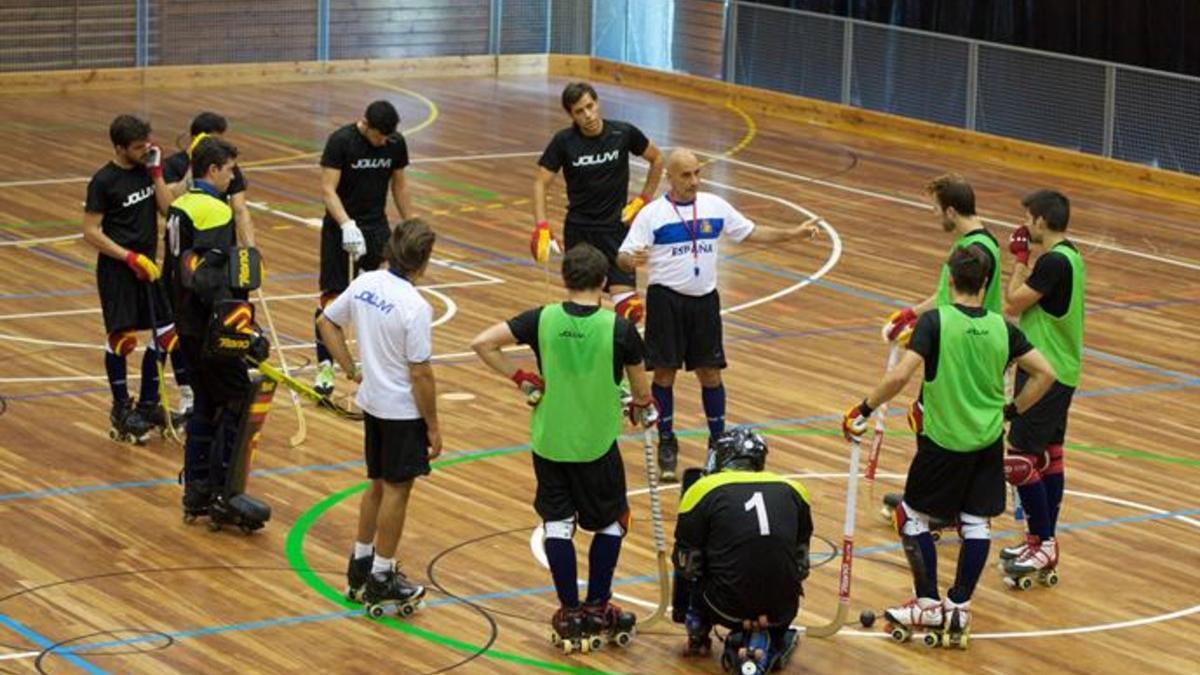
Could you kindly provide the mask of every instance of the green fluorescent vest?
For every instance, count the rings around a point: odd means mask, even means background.
[[[1084,303],[1086,280],[1086,269],[1081,256],[1075,249],[1062,242],[1050,250],[1066,256],[1072,268],[1072,290],[1069,308],[1064,316],[1056,317],[1043,310],[1039,303],[1035,303],[1024,312],[1020,319],[1020,327],[1037,350],[1044,355],[1053,367],[1058,381],[1070,387],[1077,387],[1080,378],[1084,325]]]
[[[953,451],[969,452],[981,449],[996,441],[1003,432],[1004,370],[1008,360],[1008,330],[1002,315],[990,311],[978,319],[967,315],[952,305],[937,308],[940,318],[940,342],[937,373],[934,379],[923,383],[924,434],[941,447]]]
[[[974,244],[979,244],[988,250],[997,269],[992,270],[983,300],[983,307],[991,312],[1003,313],[1003,296],[1001,290],[1000,275],[998,269],[1001,258],[998,245],[992,238],[979,231],[959,237],[953,244],[948,254],[960,248],[964,248]],[[949,281],[950,277],[948,264],[943,263],[941,271],[937,293],[937,307],[953,304]]]

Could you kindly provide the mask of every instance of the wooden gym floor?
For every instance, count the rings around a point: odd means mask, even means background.
[[[718,672],[717,660],[681,661],[682,629],[668,625],[640,635],[633,647],[564,658],[546,644],[548,619],[554,608],[549,575],[530,554],[533,478],[525,443],[527,413],[516,391],[468,354],[468,340],[481,328],[560,294],[527,259],[530,185],[537,155],[565,119],[556,101],[564,80],[531,76],[440,80],[332,81],[211,88],[134,89],[0,97],[0,395],[0,672],[380,672],[503,672],[586,669],[643,673]],[[635,122],[663,147],[685,145],[717,157],[706,169],[708,185],[761,223],[792,224],[812,211],[830,225],[818,242],[722,248],[730,423],[758,423],[769,437],[771,469],[801,476],[814,495],[816,560],[801,621],[825,622],[835,606],[847,449],[835,431],[840,413],[881,376],[886,351],[877,326],[894,307],[927,295],[949,242],[919,198],[926,178],[956,170],[975,183],[982,212],[1003,242],[1028,190],[1056,186],[1074,201],[1072,223],[1090,270],[1086,370],[1071,416],[1060,588],[1010,593],[990,566],[976,594],[976,639],[966,654],[896,644],[852,625],[831,640],[804,639],[790,672],[1014,672],[1193,672],[1200,658],[1200,521],[1200,452],[1193,412],[1199,408],[1200,205],[1136,193],[1092,175],[1069,179],[1017,170],[992,157],[942,154],[934,145],[905,145],[635,89],[600,85],[606,116]],[[227,114],[250,182],[258,242],[270,269],[265,288],[289,364],[309,379],[320,207],[316,156],[327,134],[382,96],[399,107],[414,161],[409,174],[417,208],[438,228],[437,264],[425,283],[439,319],[434,341],[447,454],[415,491],[400,555],[409,573],[430,586],[429,607],[408,622],[375,622],[338,602],[362,484],[360,429],[306,407],[308,441],[290,449],[297,418],[286,393],[277,394],[249,490],[273,506],[273,520],[255,536],[184,526],[178,514],[181,449],[157,438],[143,448],[115,444],[106,437],[109,396],[101,367],[103,332],[93,280],[94,251],[77,239],[86,180],[111,156],[106,124],[119,112],[144,114],[169,144],[200,109]],[[900,416],[891,418],[874,500],[861,485],[852,613],[906,599],[910,580],[893,532],[874,515],[879,496],[900,481],[913,447]],[[622,445],[637,520],[616,572],[620,600],[646,615],[656,594],[641,446],[631,435]],[[699,463],[704,442],[696,382],[681,376],[676,397],[686,463]],[[1017,526],[1008,514],[994,521],[997,542],[1013,541]],[[942,545],[942,583],[954,574],[955,544]],[[669,534],[678,493],[666,491]],[[561,216],[564,196],[556,186],[552,211]],[[137,392],[137,359],[131,359],[131,391]]]

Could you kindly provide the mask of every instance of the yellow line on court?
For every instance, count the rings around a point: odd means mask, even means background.
[[[714,162],[718,158],[730,157],[738,153],[750,144],[757,135],[757,125],[753,117],[738,106],[732,101],[727,101],[724,107],[732,111],[742,118],[746,126],[746,131],[741,139],[734,145],[720,154],[703,161],[700,165],[702,167]]]
[[[397,92],[416,99],[426,106],[428,112],[425,118],[412,128],[401,130],[405,136],[410,136],[430,126],[440,115],[440,111],[437,105],[429,98],[415,91],[385,82],[377,80],[360,80],[365,84]],[[307,152],[249,162],[240,163],[240,166],[248,168],[272,165],[302,159],[318,157],[322,154],[318,152]]]

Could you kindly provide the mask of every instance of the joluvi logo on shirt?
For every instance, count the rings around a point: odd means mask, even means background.
[[[603,164],[617,160],[620,154],[619,150],[613,150],[608,152],[589,155],[583,155],[577,158],[572,164],[573,167],[578,167],[591,166]]]
[[[350,169],[367,169],[390,168],[392,164],[391,158],[363,158],[356,161],[351,165]]]
[[[143,201],[153,195],[155,191],[154,185],[150,185],[143,189],[128,195],[122,205],[122,208],[127,208]]]
[[[395,307],[394,303],[388,302],[371,291],[363,290],[354,296],[354,299],[365,303],[378,309],[385,314],[389,314]]]

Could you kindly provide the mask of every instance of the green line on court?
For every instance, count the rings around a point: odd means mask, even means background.
[[[282,143],[294,149],[315,152],[320,152],[324,147],[323,143],[282,133],[237,120],[231,124],[238,132]]]
[[[313,572],[307,562],[304,553],[304,542],[313,525],[337,504],[366,490],[368,482],[364,481],[327,496],[301,515],[288,533],[285,548],[289,564],[305,584],[330,601],[346,609],[359,609],[361,605],[347,601],[340,592]],[[381,625],[448,648],[470,653],[477,651],[479,646],[438,633],[424,629],[391,617],[386,617],[377,621]],[[489,649],[482,654],[486,657],[535,668],[566,673],[608,673],[604,671],[544,661],[493,649]],[[518,446],[458,457],[431,463],[437,469],[498,456],[526,451],[529,446]]]

